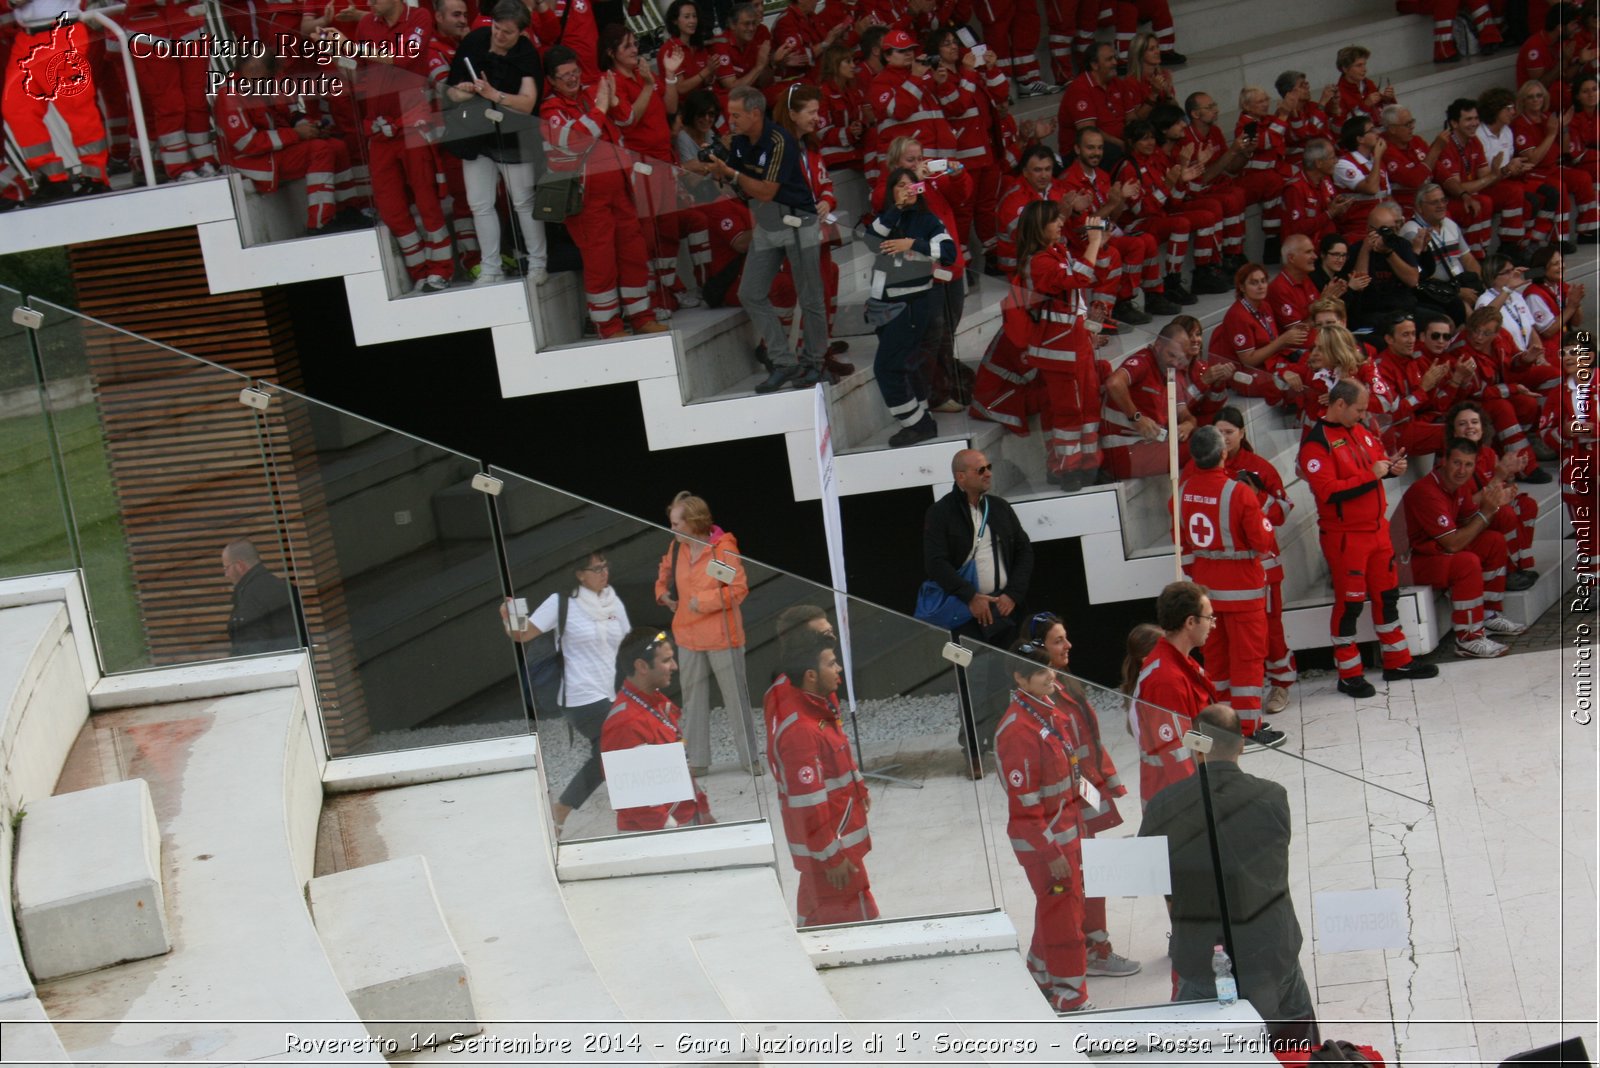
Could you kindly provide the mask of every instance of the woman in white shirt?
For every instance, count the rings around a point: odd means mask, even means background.
[[[558,634],[563,662],[563,677],[558,701],[572,726],[590,742],[589,756],[551,807],[558,838],[569,813],[581,807],[603,780],[599,748],[600,732],[616,696],[615,674],[617,649],[631,626],[624,605],[609,584],[609,565],[603,552],[593,551],[574,564],[577,587],[568,594],[553,593],[532,612],[522,630],[510,630],[513,639],[522,644],[558,627],[562,596],[568,597],[565,633]],[[502,617],[508,617],[507,605],[501,605]]]

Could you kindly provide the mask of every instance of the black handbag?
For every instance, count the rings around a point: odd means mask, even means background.
[[[1425,228],[1428,238],[1429,259],[1435,267],[1443,266],[1450,280],[1445,280],[1431,277],[1432,271],[1428,272],[1430,277],[1421,278],[1416,288],[1418,297],[1423,302],[1436,307],[1447,308],[1461,304],[1459,277],[1451,268],[1443,247],[1438,241],[1431,228]]]
[[[589,155],[600,142],[597,138],[579,158],[576,168],[570,172],[547,172],[539,178],[535,190],[532,214],[536,220],[548,223],[560,223],[581,212],[584,202],[584,178],[583,169]]]

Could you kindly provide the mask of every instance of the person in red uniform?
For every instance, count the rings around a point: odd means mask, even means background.
[[[701,89],[713,89],[715,85],[715,74],[711,61],[712,54],[708,46],[706,33],[702,31],[700,12],[696,0],[673,0],[666,10],[665,24],[667,36],[657,56],[658,62],[665,65],[669,57],[676,55],[682,57],[678,69],[676,86],[681,99]]]
[[[1018,270],[1003,308],[1003,330],[1025,347],[1027,362],[1039,370],[1046,401],[1043,423],[1047,428],[1047,479],[1071,492],[1093,482],[1100,468],[1098,425],[1100,385],[1094,359],[1084,292],[1094,285],[1093,263],[1108,223],[1091,215],[1084,261],[1075,257],[1061,238],[1063,223],[1058,209],[1052,201],[1029,204],[1018,227]]]
[[[472,274],[481,259],[475,224],[467,197],[461,158],[446,149],[435,153],[445,180],[446,193],[441,195],[441,207],[449,219],[454,233],[458,260],[463,269]],[[445,86],[461,40],[468,31],[469,19],[466,0],[434,0],[435,32],[428,42],[428,77],[436,96],[443,100],[446,96]],[[444,131],[441,117],[436,117],[436,137],[442,137]]]
[[[1596,213],[1596,185],[1584,171],[1562,165],[1563,147],[1567,139],[1567,129],[1573,117],[1571,113],[1548,110],[1551,94],[1542,85],[1526,84],[1516,93],[1517,109],[1510,124],[1518,157],[1526,160],[1530,166],[1528,180],[1552,190],[1556,198],[1554,238],[1565,251],[1575,251],[1571,205],[1575,199],[1581,212]]]
[[[629,187],[631,163],[620,146],[621,137],[608,115],[616,99],[610,79],[603,79],[593,88],[583,85],[577,56],[569,49],[559,45],[544,56],[550,83],[541,105],[549,167],[555,173],[583,172],[585,193],[581,210],[564,221],[575,243],[582,251],[585,296],[589,315],[602,339],[622,336],[626,319],[637,333],[658,333],[667,329],[651,313],[648,269],[640,253],[645,241]]]
[[[1275,404],[1282,401],[1286,385],[1278,374],[1290,360],[1288,355],[1306,346],[1309,332],[1303,323],[1292,325],[1280,334],[1268,296],[1269,285],[1266,267],[1248,262],[1236,272],[1235,289],[1238,298],[1227,310],[1221,323],[1213,333],[1208,346],[1209,364],[1231,364],[1235,367],[1232,389],[1240,395],[1265,398]]]
[[[1016,83],[1022,96],[1043,95],[1062,91],[1060,86],[1044,83],[1036,54],[1041,30],[1038,4],[1028,0],[976,0],[975,12],[982,31],[983,40],[996,52],[1000,71]]]
[[[1336,56],[1336,67],[1341,75],[1336,85],[1337,93],[1328,101],[1327,110],[1336,127],[1340,127],[1355,115],[1364,115],[1376,124],[1379,120],[1383,104],[1395,102],[1395,96],[1392,86],[1387,85],[1381,90],[1373,79],[1367,78],[1367,68],[1371,53],[1369,49],[1358,45],[1351,45],[1340,49]]]
[[[1383,166],[1393,197],[1403,206],[1409,219],[1416,192],[1431,177],[1448,135],[1442,131],[1430,144],[1415,134],[1416,122],[1410,110],[1401,104],[1390,104],[1382,109],[1382,137],[1387,142]]]
[[[1335,186],[1351,197],[1341,220],[1342,235],[1353,245],[1367,238],[1369,214],[1382,202],[1392,198],[1383,161],[1390,143],[1381,136],[1381,128],[1364,115],[1358,115],[1346,121],[1339,134],[1340,157],[1334,167],[1333,178]]]
[[[1263,515],[1274,529],[1269,535],[1270,551],[1261,561],[1266,583],[1266,648],[1265,679],[1271,685],[1263,704],[1265,713],[1274,714],[1285,711],[1289,702],[1289,688],[1299,679],[1293,653],[1287,643],[1282,620],[1283,604],[1282,587],[1284,575],[1276,533],[1285,523],[1294,506],[1275,467],[1253,449],[1244,432],[1244,420],[1239,408],[1228,406],[1217,413],[1212,425],[1222,437],[1224,448],[1224,467],[1229,478],[1249,485],[1257,494]]]
[[[857,64],[853,54],[847,46],[837,45],[822,51],[818,66],[818,83],[823,95],[823,114],[826,121],[819,134],[823,159],[828,169],[846,169],[863,170],[867,139],[871,132],[866,105],[866,98],[857,79]]]
[[[1500,312],[1490,305],[1474,310],[1467,318],[1453,351],[1458,358],[1465,357],[1473,362],[1477,376],[1471,395],[1483,405],[1494,426],[1502,448],[1508,453],[1531,449],[1527,434],[1537,427],[1542,403],[1541,395],[1513,378],[1512,365],[1519,355],[1517,347],[1504,327]]]
[[[1410,457],[1439,453],[1446,439],[1445,412],[1459,397],[1458,370],[1450,361],[1439,359],[1426,347],[1418,347],[1418,325],[1410,317],[1395,319],[1385,332],[1385,349],[1378,355],[1377,370],[1396,402],[1386,440],[1393,447]],[[1453,332],[1447,315],[1429,315],[1421,330],[1448,338]]]
[[[667,633],[637,627],[624,638],[618,649],[618,674],[628,673],[615,701],[602,726],[599,749],[603,753],[645,746],[682,744],[681,711],[665,694],[677,669],[675,650]],[[659,830],[670,827],[714,823],[708,799],[698,782],[693,782],[693,797],[670,803],[616,809],[618,832]]]
[[[433,33],[431,12],[407,6],[402,0],[372,0],[372,10],[355,25],[348,41],[370,46],[375,55],[357,60],[360,72],[357,88],[374,204],[382,221],[394,236],[409,275],[420,292],[446,289],[454,271],[449,225],[440,205],[437,180],[439,169],[433,148],[424,135],[430,109],[423,103],[429,62],[426,43]],[[321,40],[343,41],[343,31],[328,25],[317,32]],[[413,218],[413,208],[421,222],[420,232]]]
[[[1569,105],[1566,96],[1567,82],[1577,73],[1595,64],[1600,55],[1593,42],[1584,34],[1582,9],[1574,3],[1556,3],[1547,9],[1542,30],[1531,34],[1520,47],[1515,67],[1516,83],[1519,87],[1530,80],[1540,81],[1552,92],[1554,110],[1561,111]]]
[[[852,19],[843,5],[822,10],[822,0],[791,0],[773,28],[772,35],[775,51],[783,53],[782,61],[775,60],[776,69],[773,80],[767,91],[769,102],[775,105],[790,84],[804,81],[815,85],[817,63],[823,51],[844,39],[852,31]]]
[[[1266,299],[1280,335],[1298,323],[1310,323],[1310,306],[1323,297],[1341,297],[1347,289],[1347,282],[1338,278],[1330,279],[1326,287],[1319,291],[1311,275],[1317,264],[1316,248],[1311,239],[1303,234],[1285,236],[1282,251],[1283,267],[1267,288]],[[1308,336],[1306,343],[1284,353],[1282,362],[1298,363],[1309,350],[1312,339]]]
[[[1115,46],[1102,41],[1086,51],[1084,71],[1068,85],[1058,109],[1058,127],[1062,132],[1092,128],[1100,130],[1119,157],[1122,151],[1124,129],[1129,114],[1138,104],[1143,95],[1130,98],[1127,87],[1116,73],[1117,63]]]
[[[1514,635],[1527,629],[1500,614],[1507,580],[1507,549],[1504,537],[1491,528],[1493,514],[1514,499],[1515,489],[1506,482],[1494,481],[1475,493],[1472,487],[1478,452],[1477,444],[1463,439],[1451,439],[1438,465],[1408,488],[1402,500],[1407,526],[1412,574],[1416,581],[1450,593],[1457,656],[1489,658],[1504,656],[1508,649],[1485,633]]]
[[[1283,193],[1281,239],[1285,246],[1292,235],[1305,235],[1317,244],[1326,236],[1341,233],[1340,220],[1348,208],[1351,197],[1340,192],[1331,179],[1338,158],[1330,140],[1313,139],[1304,146],[1301,156],[1302,166],[1285,182]]]
[[[250,181],[257,192],[267,194],[298,178],[306,179],[306,227],[309,235],[328,229],[342,209],[349,207],[355,195],[345,144],[309,119],[292,117],[284,99],[238,92],[238,82],[272,77],[277,66],[274,54],[244,58],[214,100],[224,162]],[[344,222],[365,225],[358,214],[353,220],[348,217],[335,229],[345,229]]]
[[[584,84],[591,84],[599,79],[598,49],[599,27],[591,0],[531,0],[529,35],[543,52],[557,45],[570,49],[578,59]]]
[[[872,845],[866,819],[871,800],[840,719],[835,695],[844,674],[833,638],[805,630],[788,638],[782,650],[785,678],[769,691],[774,723],[769,737],[768,760],[779,793],[783,826],[792,862],[800,874],[797,901],[799,927],[873,920],[880,916],[864,864]]]
[[[1340,380],[1330,389],[1327,414],[1309,429],[1299,449],[1298,466],[1316,499],[1321,547],[1329,567],[1334,599],[1329,625],[1341,692],[1356,699],[1370,698],[1377,692],[1364,675],[1355,635],[1360,615],[1367,600],[1373,604],[1374,626],[1382,648],[1384,681],[1416,680],[1436,677],[1436,666],[1413,661],[1398,615],[1398,584],[1382,480],[1405,471],[1405,456],[1387,454],[1379,440],[1365,427],[1369,390],[1358,381]]]
[[[1467,399],[1452,406],[1446,418],[1449,437],[1469,440],[1478,446],[1477,464],[1470,485],[1474,492],[1483,490],[1489,482],[1497,480],[1508,484],[1525,479],[1527,469],[1534,466],[1534,458],[1528,450],[1502,456],[1486,440],[1489,421],[1480,404]],[[1537,502],[1527,493],[1517,493],[1513,500],[1490,516],[1490,528],[1505,537],[1508,556],[1507,589],[1518,591],[1532,585],[1538,578],[1533,550],[1539,510]]]
[[[1088,961],[1084,935],[1084,891],[1082,867],[1082,818],[1078,795],[1081,788],[1073,726],[1054,703],[1057,677],[1043,644],[1025,640],[1013,648],[1012,676],[1016,688],[994,736],[995,756],[1010,804],[1007,834],[1036,898],[1033,935],[1027,963],[1039,988],[1056,1012],[1071,1012],[1090,1008],[1086,978]]]
[[[1118,63],[1127,65],[1130,47],[1138,31],[1138,26],[1142,21],[1150,24],[1160,45],[1162,66],[1180,66],[1187,62],[1187,56],[1177,51],[1175,45],[1175,27],[1168,0],[1080,0],[1083,9],[1095,3],[1100,9],[1100,25],[1105,25],[1107,9],[1113,9],[1111,20],[1114,24]]]
[[[679,246],[687,240],[691,262],[704,259],[709,239],[705,215],[693,207],[680,207],[669,116],[679,110],[677,85],[667,80],[675,73],[679,56],[668,56],[658,77],[640,56],[636,38],[624,25],[611,24],[601,33],[601,67],[611,72],[616,99],[608,115],[621,133],[623,148],[634,161],[632,177],[632,202],[638,213],[653,271],[652,306],[669,313],[680,307],[697,307],[701,302],[678,277]]]
[[[1264,257],[1267,262],[1276,262],[1282,221],[1282,193],[1285,182],[1294,173],[1289,158],[1289,132],[1286,112],[1273,112],[1270,98],[1265,90],[1256,86],[1245,86],[1239,94],[1240,111],[1233,136],[1249,146],[1249,156],[1239,177],[1251,201],[1262,205],[1262,227],[1266,244]]]
[[[1561,492],[1576,539],[1579,557],[1574,569],[1593,580],[1600,568],[1600,539],[1596,533],[1600,518],[1596,513],[1595,492],[1597,449],[1597,427],[1600,423],[1600,391],[1594,371],[1594,349],[1592,340],[1570,330],[1564,338],[1561,352],[1563,380],[1545,396],[1539,430],[1542,442],[1562,455]]]
[[[1224,466],[1225,446],[1215,426],[1198,428],[1189,438],[1191,463],[1184,473],[1178,496],[1180,551],[1186,575],[1206,589],[1216,618],[1203,650],[1215,690],[1239,713],[1243,735],[1259,746],[1280,746],[1287,736],[1262,722],[1267,635],[1266,580],[1261,562],[1274,554],[1273,528],[1262,514],[1259,499],[1251,486],[1232,479]]]
[[[1422,15],[1431,17],[1434,29],[1433,62],[1438,63],[1452,63],[1461,59],[1454,42],[1454,23],[1461,11],[1463,0],[1396,0],[1396,10],[1402,14]],[[1466,0],[1471,23],[1483,53],[1492,53],[1503,41],[1488,0]]]
[[[1151,345],[1133,352],[1113,371],[1102,373],[1104,400],[1101,416],[1101,446],[1104,468],[1116,479],[1157,475],[1167,472],[1169,451],[1166,440],[1173,428],[1167,426],[1168,416],[1167,370],[1174,370],[1178,398],[1176,431],[1180,442],[1180,465],[1187,454],[1187,440],[1197,424],[1187,402],[1194,393],[1187,376],[1188,361],[1185,326],[1175,320],[1163,328]]]
[[[1076,158],[1063,172],[1057,184],[1059,189],[1087,194],[1089,202],[1086,210],[1107,223],[1105,244],[1116,252],[1120,261],[1121,276],[1115,290],[1116,302],[1106,312],[1120,320],[1135,324],[1149,322],[1149,315],[1134,303],[1134,294],[1142,289],[1148,301],[1150,294],[1158,294],[1158,307],[1164,306],[1163,260],[1155,235],[1147,233],[1128,233],[1116,221],[1129,213],[1131,206],[1144,193],[1141,184],[1132,176],[1116,182],[1102,165],[1106,158],[1106,137],[1098,128],[1086,127],[1076,131]],[[1098,273],[1103,270],[1097,258],[1093,258]],[[1082,224],[1073,219],[1073,232]]]
[[[1088,781],[1098,793],[1097,803],[1090,803],[1095,794],[1081,789],[1078,796],[1085,839],[1123,824],[1114,799],[1128,794],[1111,756],[1103,743],[1099,719],[1080,682],[1068,675],[1071,646],[1063,619],[1053,613],[1040,612],[1029,619],[1025,635],[1046,650],[1052,670],[1057,673],[1053,701],[1059,714],[1068,721],[1076,747],[1074,755],[1081,778]],[[1083,927],[1088,976],[1121,977],[1138,973],[1143,965],[1115,952],[1110,939],[1104,897],[1085,899]]]
[[[712,52],[716,62],[716,83],[714,87],[725,112],[728,106],[729,93],[736,88],[752,87],[765,91],[772,80],[774,64],[782,61],[787,55],[774,52],[770,33],[762,21],[759,7],[748,2],[735,5],[731,13],[727,32],[713,43]]]
[[[1574,114],[1570,124],[1563,159],[1566,165],[1585,174],[1586,180],[1600,190],[1600,76],[1586,72],[1575,79],[1572,104]],[[1578,243],[1600,243],[1600,196],[1597,196],[1591,211],[1580,204],[1576,227]]]
[[[1220,230],[1221,226],[1220,206],[1215,202],[1191,203],[1188,196],[1191,183],[1204,169],[1192,159],[1193,150],[1185,145],[1176,159],[1158,147],[1160,138],[1147,120],[1134,120],[1126,126],[1128,154],[1118,166],[1116,177],[1119,181],[1133,178],[1140,184],[1140,195],[1130,202],[1127,229],[1133,234],[1148,234],[1156,239],[1158,256],[1165,255],[1162,289],[1146,289],[1144,312],[1149,315],[1172,315],[1181,312],[1181,305],[1166,294],[1169,287],[1182,288],[1182,268],[1193,240],[1195,270],[1215,269],[1221,258]]]
[[[1458,98],[1446,107],[1446,137],[1434,169],[1434,177],[1450,198],[1449,215],[1461,226],[1469,248],[1481,260],[1495,231],[1492,225],[1496,212],[1499,216],[1498,233],[1503,243],[1514,246],[1521,243],[1527,234],[1526,199],[1518,178],[1527,167],[1522,161],[1488,160],[1477,132],[1481,121],[1476,99]]]
[[[1223,231],[1224,265],[1232,271],[1243,264],[1244,210],[1252,201],[1250,191],[1238,181],[1238,176],[1255,148],[1247,138],[1239,137],[1230,146],[1217,126],[1218,105],[1208,94],[1197,92],[1189,95],[1183,104],[1187,120],[1183,132],[1185,143],[1195,145],[1195,158],[1205,169],[1191,190],[1223,205]],[[1197,272],[1194,279],[1193,292],[1203,294],[1226,293],[1233,287],[1224,272]]]
[[[1216,622],[1212,603],[1203,588],[1188,580],[1168,584],[1156,600],[1156,621],[1164,634],[1142,663],[1134,686],[1130,711],[1141,754],[1140,797],[1142,809],[1160,790],[1196,774],[1192,755],[1182,742],[1200,709],[1217,702],[1217,693],[1204,668],[1191,655],[1205,643]]]
[[[955,152],[956,140],[947,116],[956,111],[957,95],[949,70],[927,68],[917,60],[918,43],[910,34],[897,28],[884,37],[883,50],[886,66],[873,81],[869,101],[877,118],[876,145],[879,153],[885,153],[896,138],[911,137],[920,143],[929,158],[948,158]],[[878,182],[881,170],[869,165],[868,178],[873,185]]]
[[[151,117],[150,133],[155,139],[163,169],[171,180],[214,177],[216,159],[207,94],[208,65],[206,58],[155,55],[149,42],[157,40],[193,47],[205,34],[204,9],[174,0],[136,0],[129,4],[124,25],[131,36],[148,43],[131,48],[144,105]],[[276,51],[274,41],[267,50]]]
[[[985,52],[982,64],[973,52],[964,52],[958,36],[950,29],[938,29],[929,36],[929,52],[950,76],[958,100],[947,116],[955,142],[949,158],[966,170],[972,190],[954,204],[960,221],[958,228],[950,232],[965,246],[975,225],[980,243],[986,248],[992,247],[995,239],[995,218],[1001,187],[1001,171],[995,164],[991,140],[995,104],[1009,94],[1009,83],[999,71],[995,54]]]

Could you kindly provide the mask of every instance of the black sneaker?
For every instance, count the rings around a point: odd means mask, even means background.
[[[1514,571],[1506,577],[1505,590],[1509,592],[1519,592],[1533,587],[1537,581],[1537,574],[1528,570]]]
[[[937,435],[937,424],[931,414],[925,413],[921,421],[911,427],[904,427],[891,436],[889,443],[890,447],[897,448],[917,444],[931,439]]]
[[[1113,316],[1119,321],[1135,325],[1147,324],[1152,321],[1151,316],[1141,309],[1131,299],[1116,302],[1113,309]]]
[[[1342,678],[1338,681],[1337,688],[1339,692],[1356,699],[1364,699],[1373,697],[1377,693],[1375,688],[1363,675],[1351,678]]]
[[[1187,288],[1183,285],[1181,273],[1170,273],[1164,277],[1164,292],[1167,299],[1181,306],[1187,306],[1198,302],[1198,298]]]
[[[1413,661],[1403,667],[1394,669],[1384,669],[1382,674],[1384,681],[1400,681],[1430,679],[1435,677],[1440,673],[1436,665]]]
[[[1224,277],[1220,269],[1208,266],[1194,270],[1190,290],[1196,294],[1218,294],[1233,293],[1235,288],[1231,279]]]
[[[1279,748],[1286,742],[1287,736],[1284,732],[1268,726],[1263,725],[1257,727],[1256,731],[1245,739],[1245,746],[1247,750],[1254,749]]]
[[[758,341],[752,354],[760,366],[770,374],[776,369],[768,354],[766,345],[764,341]]]
[[[1165,293],[1146,289],[1144,301],[1144,311],[1152,315],[1176,315],[1182,312],[1182,305]]]
[[[754,387],[754,391],[759,394],[766,394],[777,390],[783,387],[793,378],[803,373],[802,369],[797,365],[774,367],[768,378]]]
[[[1517,482],[1529,484],[1542,485],[1551,483],[1553,479],[1550,473],[1538,467],[1533,467],[1515,476]]]

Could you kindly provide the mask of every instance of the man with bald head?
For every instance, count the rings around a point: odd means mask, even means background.
[[[953,488],[926,511],[924,525],[924,563],[927,579],[967,605],[971,618],[952,630],[953,638],[969,637],[1002,648],[1008,645],[1016,633],[1033,566],[1032,544],[1011,506],[1003,499],[991,493],[993,466],[981,450],[960,450],[952,459]],[[963,742],[974,777],[981,776],[980,751],[992,746],[994,727],[1003,708],[994,708],[986,720],[976,717],[963,680]]]
[[[1416,122],[1410,110],[1403,105],[1396,103],[1384,106],[1381,112],[1383,138],[1388,142],[1382,163],[1394,199],[1403,205],[1410,206],[1420,185],[1429,180],[1445,143],[1444,135],[1437,136],[1431,144],[1415,134]]]
[[[1368,274],[1372,280],[1364,290],[1351,292],[1348,297],[1352,325],[1381,329],[1396,317],[1414,313],[1417,302],[1417,287],[1421,279],[1419,247],[1423,244],[1423,238],[1409,239],[1400,234],[1404,221],[1403,212],[1394,200],[1384,199],[1372,208],[1368,216],[1367,231],[1363,239],[1352,248],[1352,275]]]
[[[268,570],[264,565],[257,549],[249,539],[239,538],[226,543],[221,553],[223,574],[232,587],[232,600],[227,628],[232,656],[293,650],[309,644],[304,636],[295,607],[296,594],[292,585]]]

